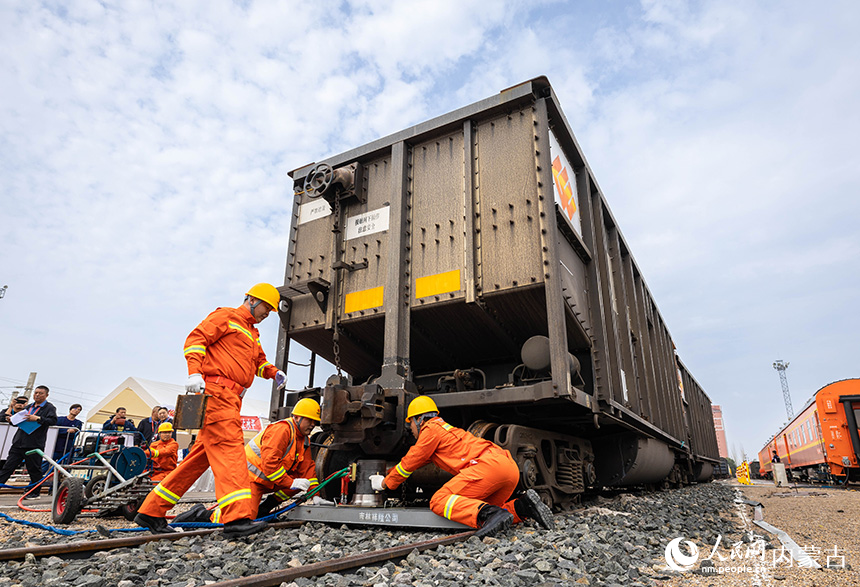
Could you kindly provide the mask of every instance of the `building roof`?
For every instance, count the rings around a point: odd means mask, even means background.
[[[100,411],[114,413],[114,409],[104,409],[119,396],[128,389],[132,390],[147,406],[165,406],[172,410],[175,406],[177,396],[185,393],[185,385],[166,383],[135,377],[129,377],[120,384],[92,408],[88,411],[84,420],[90,422]],[[263,420],[263,424],[268,423],[268,417],[269,406],[263,402],[246,398],[242,405],[242,416],[258,416]]]

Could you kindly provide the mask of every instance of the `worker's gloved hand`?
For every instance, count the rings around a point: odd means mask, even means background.
[[[381,491],[385,490],[385,485],[384,487],[383,481],[385,476],[378,474],[368,476],[371,482],[371,486],[374,491]]]
[[[200,393],[204,391],[205,387],[205,382],[201,374],[191,374],[188,378],[185,385],[186,391],[189,393]]]
[[[306,491],[310,488],[310,480],[303,478],[295,478],[290,488],[291,490]]]
[[[287,380],[287,376],[284,372],[279,370],[275,377],[275,382],[278,390],[282,389],[285,387]]]
[[[334,505],[334,502],[332,501],[327,500],[323,498],[318,495],[316,495],[312,498],[311,503],[313,505],[330,505],[328,506]]]

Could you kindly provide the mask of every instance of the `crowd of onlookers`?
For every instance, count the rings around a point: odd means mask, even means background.
[[[48,427],[60,426],[51,456],[55,462],[66,463],[71,461],[78,436],[84,425],[78,417],[83,409],[80,403],[70,405],[67,415],[58,417],[55,406],[46,400],[50,390],[45,386],[39,386],[34,391],[32,401],[24,395],[12,399],[7,409],[0,413],[0,423],[8,423],[17,427],[7,458],[0,461],[0,485],[4,484],[20,465],[25,463],[32,485],[40,480],[49,466],[39,455],[26,455],[28,451],[36,448],[45,451]],[[144,447],[152,457],[149,446],[156,442],[165,443],[171,439],[175,445],[176,434],[167,407],[155,405],[151,412],[151,416],[143,420],[136,426],[124,407],[118,407],[113,416],[102,425],[102,433],[134,434],[134,445]],[[33,492],[27,497],[37,497],[39,492]],[[171,469],[176,466],[174,455]]]

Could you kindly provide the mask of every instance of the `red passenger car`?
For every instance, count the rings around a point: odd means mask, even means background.
[[[774,452],[786,467],[789,476],[802,479],[825,481],[830,476],[839,481],[860,479],[860,434],[857,429],[860,418],[860,379],[848,379],[829,384],[818,391],[800,412],[763,447],[759,453],[761,477],[772,478],[772,466]]]

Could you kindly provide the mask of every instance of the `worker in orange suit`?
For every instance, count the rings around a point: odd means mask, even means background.
[[[519,470],[509,452],[487,440],[476,437],[462,429],[452,426],[439,417],[436,403],[429,396],[419,396],[409,404],[406,419],[417,442],[386,476],[370,475],[372,488],[376,491],[396,489],[417,469],[430,462],[455,476],[434,494],[430,501],[430,509],[436,514],[479,530],[475,535],[479,537],[492,535],[505,530],[512,524],[531,518],[547,529],[553,526],[552,511],[531,488],[516,499],[510,500],[519,480]]]
[[[150,478],[154,481],[161,481],[172,471],[177,467],[178,452],[179,446],[176,440],[172,439],[173,431],[172,423],[166,422],[159,425],[157,430],[158,434],[158,439],[149,445],[147,452],[152,461],[152,474]]]
[[[185,353],[189,375],[186,385],[186,392],[209,394],[203,422],[196,441],[188,456],[151,491],[139,509],[135,522],[155,533],[167,533],[177,531],[167,525],[165,515],[207,468],[212,467],[218,504],[223,513],[224,533],[227,537],[245,536],[264,529],[267,523],[253,521],[256,504],[252,504],[250,484],[246,467],[240,411],[245,390],[252,384],[255,375],[268,379],[274,379],[280,388],[286,384],[286,375],[267,361],[255,325],[265,319],[279,304],[280,294],[274,286],[261,282],[247,291],[242,305],[236,308],[218,308],[199,324],[186,338]]]
[[[318,481],[309,443],[310,432],[320,423],[320,404],[310,398],[304,398],[299,400],[293,408],[290,418],[273,423],[249,442],[245,448],[247,466],[251,480],[252,502],[261,504],[256,514],[258,518],[267,515],[281,503],[301,492],[306,492],[318,486]],[[262,495],[274,492],[261,503]]]
[[[250,441],[245,448],[245,456],[251,483],[251,504],[259,504],[256,517],[264,517],[284,501],[300,493],[314,489],[319,485],[309,443],[310,433],[320,422],[320,404],[313,399],[303,398],[296,403],[289,418],[272,423]],[[192,509],[177,516],[173,522],[219,522],[223,513],[217,508],[212,511],[197,503]],[[312,504],[332,503],[315,496]],[[267,493],[271,493],[261,504],[260,499]]]

